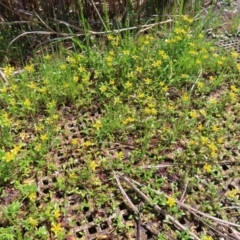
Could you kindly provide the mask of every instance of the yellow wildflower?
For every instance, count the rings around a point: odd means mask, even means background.
[[[36,198],[36,193],[32,193],[27,197],[31,200],[29,201],[34,201]]]
[[[204,129],[202,124],[199,124],[197,127],[198,130],[201,131]]]
[[[168,86],[164,86],[163,88],[162,86],[162,89],[165,93],[169,91],[169,87]]]
[[[71,142],[73,146],[74,145],[77,145],[78,143],[78,139],[77,138],[73,138]]]
[[[101,128],[102,126],[101,122],[98,120],[93,124],[93,127],[97,129],[97,130]]]
[[[23,103],[25,105],[23,106],[30,107],[31,103],[29,99],[25,99]]]
[[[53,214],[55,219],[58,220],[61,215],[60,210],[58,209],[56,209]]]
[[[211,172],[212,170],[212,166],[208,164],[205,164],[203,167],[203,169],[207,172]]]
[[[212,129],[214,132],[218,132],[219,130],[219,129],[215,124],[214,126],[213,124]]]
[[[204,145],[208,144],[209,140],[207,137],[205,137],[201,136],[201,140],[202,144],[206,144]]]
[[[174,198],[170,197],[168,197],[167,204],[171,207],[172,207],[176,205],[176,200]]]
[[[235,59],[238,58],[239,55],[238,52],[234,51],[235,52],[231,52],[231,56]]]
[[[147,79],[144,79],[144,82],[147,84],[149,84],[153,81],[149,78],[145,78]]]
[[[44,56],[44,59],[49,60],[51,59],[51,56],[48,54]]]
[[[29,220],[30,225],[33,225],[31,226],[36,227],[38,225],[38,221],[37,220],[32,218],[33,217],[29,217],[28,222]]]
[[[46,134],[42,134],[40,137],[41,140],[44,141],[48,139],[47,135]]]
[[[196,110],[192,110],[192,112],[191,110],[189,114],[191,118],[196,119],[198,116],[198,114]]]
[[[67,65],[63,63],[61,64],[60,65],[60,69],[62,70],[66,70],[67,66]]]
[[[128,81],[125,83],[125,88],[131,88],[132,87],[132,83]]]
[[[233,198],[238,194],[238,190],[236,189],[231,189],[233,190],[229,190],[226,195],[227,195],[227,197],[232,199]]]
[[[89,165],[89,167],[92,171],[96,171],[96,167],[97,167],[100,165],[95,162],[97,161],[91,161]]]
[[[238,90],[237,87],[235,85],[231,85],[230,87],[232,91],[232,92],[236,93],[239,92],[239,88]]]
[[[5,154],[4,158],[6,162],[9,162],[14,160],[15,156],[16,155],[12,152],[9,152],[5,153]]]
[[[123,54],[128,56],[129,54],[130,56],[130,51],[128,50],[123,50]]]
[[[153,62],[152,65],[153,67],[157,67],[161,66],[162,62],[161,60],[157,60]]]
[[[94,145],[92,144],[94,143],[88,140],[85,142],[84,141],[84,145],[87,147]]]
[[[12,75],[14,71],[14,67],[12,67],[9,65],[7,65],[7,66],[3,68],[3,71],[5,75],[7,78],[11,76],[12,76]]]
[[[107,88],[107,86],[105,85],[103,85],[99,88],[102,93],[106,92]]]
[[[29,73],[33,73],[35,71],[34,66],[34,64],[30,63],[32,64],[26,65],[24,69]]]
[[[58,235],[58,233],[63,231],[63,228],[62,228],[60,223],[56,224],[54,224],[56,223],[52,224],[51,231],[54,232],[55,235]]]

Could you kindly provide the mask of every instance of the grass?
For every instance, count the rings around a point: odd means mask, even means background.
[[[132,218],[139,217],[136,207],[142,201],[141,217],[156,222],[158,217],[157,211],[166,216],[157,234],[159,239],[191,239],[196,235],[201,239],[217,239],[219,234],[215,219],[209,219],[204,216],[197,218],[183,203],[211,216],[239,224],[239,212],[236,208],[239,201],[239,188],[233,184],[227,185],[227,181],[239,175],[239,78],[240,66],[236,59],[238,55],[235,51],[225,53],[216,48],[211,42],[204,40],[204,35],[196,30],[199,23],[192,18],[184,15],[175,19],[174,24],[165,38],[158,38],[156,29],[150,29],[147,34],[140,34],[123,36],[112,34],[100,37],[102,44],[93,39],[92,46],[77,52],[68,51],[64,48],[57,53],[41,55],[32,59],[19,74],[13,75],[14,67],[9,65],[2,67],[8,83],[0,82],[0,147],[0,185],[1,189],[0,202],[1,213],[0,228],[1,239],[78,239],[84,239],[84,232],[74,232],[76,227],[87,221],[80,214],[91,210],[97,211],[105,206],[110,213],[115,211],[119,201],[124,201],[131,213]],[[121,219],[115,218],[113,234],[125,236],[129,240],[133,228],[122,223]],[[196,228],[178,229],[174,221],[182,222],[189,218]],[[98,212],[93,218],[95,226],[101,226],[103,220]],[[71,196],[74,208],[66,204]],[[143,191],[148,198],[142,199]],[[239,225],[234,227],[239,232]],[[111,239],[117,239],[115,235]]]

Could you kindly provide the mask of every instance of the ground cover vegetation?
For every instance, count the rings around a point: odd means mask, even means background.
[[[0,206],[0,239],[87,239],[83,230],[77,232],[76,227],[87,221],[80,213],[87,209],[97,212],[93,218],[94,225],[101,226],[104,220],[97,211],[104,206],[113,214],[120,202],[124,202],[131,214],[129,218],[143,223],[149,221],[158,228],[151,231],[152,239],[219,239],[223,236],[227,239],[238,239],[240,226],[239,193],[239,86],[240,64],[237,60],[240,55],[233,49],[228,52],[222,50],[206,39],[202,31],[204,20],[197,15],[184,14],[180,11],[164,21],[155,25],[146,25],[147,31],[138,31],[133,34],[127,29],[122,35],[112,31],[102,35],[98,38],[89,38],[86,45],[76,38],[74,40],[75,51],[70,50],[63,44],[57,52],[43,51],[29,60],[20,72],[13,74],[16,69],[13,65],[5,64],[2,68],[6,81],[0,82]],[[141,239],[130,225],[124,225],[117,217],[111,232],[97,236],[93,239]],[[67,205],[67,200],[71,195],[75,208]],[[165,33],[159,37],[159,28]]]

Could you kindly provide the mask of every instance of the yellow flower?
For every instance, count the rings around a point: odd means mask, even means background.
[[[78,69],[80,73],[85,73],[86,71],[87,70],[83,67],[81,65]]]
[[[146,96],[145,95],[144,93],[140,93],[136,96],[140,99],[142,99]]]
[[[209,102],[211,105],[215,105],[217,102],[216,98],[212,97],[209,98]]]
[[[128,50],[123,50],[123,54],[128,56],[129,54],[130,56],[130,51]]]
[[[197,63],[198,65],[202,63],[201,60],[197,59],[196,61],[196,65]]]
[[[46,93],[47,89],[46,87],[43,87],[39,89],[39,92],[44,93]]]
[[[211,151],[211,154],[210,154],[212,158],[216,158],[218,155],[216,151]]]
[[[48,54],[44,56],[44,59],[49,60],[51,59],[51,56]]]
[[[212,142],[208,145],[208,146],[211,151],[216,151],[217,149],[216,145]]]
[[[132,87],[132,83],[128,81],[125,83],[125,88],[131,88]]]
[[[152,115],[157,115],[157,110],[155,108],[151,108],[151,111]]]
[[[56,224],[54,224],[56,223],[52,224],[51,231],[54,232],[55,235],[58,235],[59,232],[63,231],[63,228],[62,228],[60,223]]]
[[[181,99],[185,102],[189,101],[190,97],[189,97],[188,93],[185,92],[181,97]]]
[[[31,103],[29,99],[25,99],[23,103],[25,105],[23,106],[30,107]]]
[[[232,91],[232,92],[236,93],[239,92],[239,88],[238,90],[237,87],[235,85],[231,85],[230,87]]]
[[[200,109],[199,112],[204,116],[206,116],[206,112],[205,109]]]
[[[191,110],[189,114],[191,118],[196,119],[198,116],[198,114],[196,110],[192,110],[192,112]]]
[[[142,69],[143,71],[142,67],[137,67],[136,70],[138,73],[142,73]]]
[[[110,52],[109,50],[109,55],[114,56],[115,54],[113,50],[111,50]]]
[[[224,142],[224,139],[220,137],[220,138],[217,139],[217,142],[221,144]]]
[[[121,103],[122,103],[122,102],[119,96],[115,97],[114,98],[114,104]]]
[[[116,158],[119,159],[123,159],[124,155],[123,151],[119,151],[121,152],[116,152]]]
[[[115,39],[114,36],[110,35],[108,35],[107,37],[108,41],[109,39],[110,41]]]
[[[101,122],[98,120],[93,124],[93,127],[97,129],[97,130],[101,128],[102,126]]]
[[[208,144],[209,140],[207,137],[205,137],[201,136],[201,140],[202,144],[206,144],[204,145]]]
[[[61,215],[60,211],[61,210],[57,209],[53,212],[55,213],[53,214],[55,219],[58,220]]]
[[[34,201],[36,198],[36,193],[32,193],[27,197],[31,200],[29,201]]]
[[[7,65],[7,66],[3,68],[3,71],[5,75],[7,78],[11,76],[12,76],[12,75],[14,71],[14,67],[12,67],[9,65]]]
[[[103,85],[99,88],[102,93],[103,93],[107,90],[107,86]]]
[[[44,141],[48,139],[47,135],[46,134],[42,134],[40,137],[41,140]]]
[[[96,167],[97,167],[100,165],[98,164],[94,161],[91,161],[89,166],[92,171],[96,171]]]
[[[189,50],[189,54],[194,56],[198,55],[197,51],[193,50],[191,50],[190,52]]]
[[[227,195],[227,197],[232,199],[233,198],[238,194],[238,190],[236,189],[231,189],[233,190],[229,190],[226,195]]]
[[[35,71],[34,66],[34,64],[30,63],[32,64],[26,65],[24,69],[29,73],[33,73]]]
[[[238,58],[238,54],[239,56],[238,52],[234,52],[236,51],[232,52],[231,51],[231,55],[234,59]]]
[[[189,24],[193,23],[194,19],[190,18],[189,17],[185,15],[184,17],[183,15],[183,20],[189,23]]]
[[[237,71],[238,69],[240,72],[240,63],[238,64],[236,64]]]
[[[237,100],[236,95],[234,92],[229,92],[229,96],[232,101],[236,101]]]
[[[147,108],[147,106],[144,110],[145,113],[147,114],[151,114],[151,108]]]
[[[71,142],[73,146],[74,145],[77,145],[78,143],[78,139],[77,138],[73,138]]]
[[[34,83],[32,82],[27,86],[31,89],[36,89],[37,85]]]
[[[213,124],[212,129],[214,132],[218,132],[219,130],[219,129],[215,124],[214,126]]]
[[[169,90],[168,86],[164,86],[163,88],[162,86],[162,89],[165,93],[169,91]]]
[[[73,76],[73,80],[74,82],[78,82],[79,81],[79,77],[77,76]]]
[[[203,82],[198,82],[197,85],[198,88],[201,89],[204,87],[204,86]]]
[[[114,80],[110,80],[109,84],[112,85],[116,84],[115,83],[115,81]]]
[[[147,84],[149,84],[153,81],[149,78],[145,78],[147,79],[144,79],[144,82]]]
[[[152,65],[153,67],[157,67],[161,66],[162,62],[161,60],[157,60],[153,62]]]
[[[203,125],[201,124],[200,123],[197,127],[198,130],[201,131],[203,130]]]
[[[84,145],[87,147],[94,145],[92,144],[94,143],[88,140],[85,142],[84,141]]]
[[[16,155],[12,152],[9,152],[5,153],[5,154],[4,158],[6,162],[10,162],[10,161],[14,160],[15,156]]]
[[[67,66],[67,65],[63,63],[63,64],[60,65],[60,69],[62,70],[66,70]]]
[[[29,220],[30,225],[33,225],[31,226],[36,227],[38,225],[38,221],[37,220],[32,218],[33,217],[29,217],[28,222]]]
[[[212,170],[212,166],[208,164],[205,164],[203,167],[203,169],[207,172],[211,172]]]
[[[168,197],[167,204],[171,207],[172,207],[176,205],[176,200],[174,198],[170,197]]]
[[[15,145],[13,149],[10,151],[15,155],[17,155],[21,150],[21,146],[19,146]]]

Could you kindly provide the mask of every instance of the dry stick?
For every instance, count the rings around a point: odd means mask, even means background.
[[[187,205],[178,201],[177,199],[176,202],[180,206],[188,210],[199,214],[205,217],[213,220],[219,223],[220,224],[221,224],[228,227],[231,226],[235,227],[240,228],[240,225],[238,224],[232,223],[228,221],[223,220],[212,216],[208,214],[202,212]],[[168,195],[163,192],[152,189],[150,189],[154,192],[158,194],[163,194],[168,197]],[[143,187],[147,187],[146,186],[134,180],[132,180],[133,182],[139,186]],[[124,177],[125,178],[128,180],[129,180],[128,178]]]
[[[4,72],[0,69],[0,74],[2,78],[5,85],[9,85],[9,83],[6,77],[5,76]]]
[[[48,26],[40,17],[34,10],[34,13],[44,26],[48,29],[53,32],[56,32]]]
[[[184,166],[189,167],[187,166],[191,167],[192,165],[197,166],[202,166],[206,164],[206,163],[210,163],[211,162],[206,162],[202,163],[191,164],[186,164],[182,163],[184,164],[178,163],[180,164],[171,163],[167,163],[155,165],[148,165],[140,166],[139,168],[145,169],[160,168],[170,167],[179,166]],[[212,165],[217,165],[232,164],[237,162],[237,160],[235,161],[225,161],[221,162],[211,163]]]
[[[202,67],[201,65],[199,72],[199,74],[196,80],[192,86],[190,91],[191,95],[197,83],[202,75]]]
[[[42,31],[34,31],[32,32],[26,32],[19,35],[11,41],[8,45],[7,49],[8,51],[9,46],[18,39],[23,36],[31,34],[44,34],[48,35],[55,34],[62,36],[65,36],[64,40],[68,39],[72,39],[74,37],[85,36],[85,34],[83,33],[77,34],[73,34],[61,33],[53,31],[54,32]],[[118,34],[119,33],[130,30],[142,28],[147,26],[149,25],[142,25],[140,26],[127,28],[119,29],[120,30],[107,31],[97,32],[88,30],[87,33],[94,35],[102,35],[112,33]],[[157,25],[163,24],[168,22],[172,22],[174,20],[168,20],[166,21],[161,22],[154,24]]]
[[[160,208],[157,204],[153,203],[152,202],[150,198],[141,191],[135,186],[133,185],[129,179],[125,177],[118,173],[118,176],[132,188],[146,201],[151,205],[153,206],[156,211],[161,213],[161,214],[165,215],[165,217],[171,221],[175,226],[183,231],[189,230],[184,226],[173,217],[165,213],[165,211]],[[201,240],[200,238],[190,231],[189,232],[189,234],[195,238],[195,239],[200,240]]]
[[[138,210],[131,201],[130,199],[124,190],[122,186],[116,173],[114,172],[116,171],[113,171],[114,177],[122,194],[123,196],[131,207],[135,213],[136,214],[140,215],[139,214],[139,211]]]
[[[96,6],[94,1],[92,0],[91,0],[92,4],[93,4],[94,8],[98,15],[105,29],[107,29],[107,28],[101,16],[101,15],[98,10]]]

